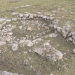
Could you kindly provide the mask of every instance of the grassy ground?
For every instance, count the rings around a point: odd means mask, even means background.
[[[31,57],[33,61],[32,65],[34,65],[33,67],[39,71],[39,70],[43,73],[40,75],[51,75],[49,74],[53,73],[53,75],[75,75],[75,66],[74,68],[75,64],[75,55],[73,55],[72,51],[75,46],[75,44],[74,46],[71,42],[67,42],[59,33],[59,36],[56,38],[44,38],[44,40],[49,40],[47,39],[51,40],[51,43],[50,44],[54,47],[60,51],[64,54],[64,59],[62,61],[58,61],[54,64],[52,64],[44,59],[42,58],[37,57],[39,56],[35,56],[35,54],[30,53],[27,55],[23,54],[24,50],[28,51],[27,47],[26,49],[22,48],[19,47],[19,48],[18,52],[12,52],[10,47],[7,45],[1,46],[0,49],[3,51],[6,47],[8,51],[9,52],[1,54],[1,58],[2,57],[0,61],[0,70],[4,70],[12,72],[23,73],[27,75],[35,75],[35,73],[30,70],[29,71],[29,66],[31,65],[27,66],[27,67],[22,64],[24,59],[28,59],[28,57]],[[10,16],[11,12],[18,12],[22,13],[24,12],[28,12],[32,13],[37,14],[37,12],[41,12],[41,14],[45,15],[50,14],[52,15],[57,19],[61,21],[57,24],[61,27],[64,26],[66,21],[70,21],[71,28],[70,29],[71,31],[75,31],[75,27],[74,23],[75,25],[75,21],[74,18],[75,20],[74,14],[75,16],[75,0],[55,0],[57,1],[53,0],[36,0],[38,1],[32,0],[0,0],[0,11],[6,10],[4,12],[0,12],[0,18],[6,17],[13,18]],[[30,7],[15,9],[13,8],[15,7],[19,7],[23,5],[31,5]],[[39,66],[41,63],[41,68],[39,68]],[[16,32],[15,35],[17,34],[16,30],[13,32]],[[57,46],[58,43],[61,46]],[[22,55],[18,53],[21,52],[22,54]],[[13,10],[8,10],[8,9],[12,9]],[[52,11],[56,11],[57,12],[52,12]]]

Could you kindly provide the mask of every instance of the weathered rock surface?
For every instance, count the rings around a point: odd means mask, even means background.
[[[18,73],[13,73],[5,71],[0,71],[0,75],[18,75]]]
[[[48,61],[53,61],[54,62],[63,58],[63,54],[59,51],[52,47],[51,46],[49,50],[47,50],[46,54],[45,58],[46,57]]]

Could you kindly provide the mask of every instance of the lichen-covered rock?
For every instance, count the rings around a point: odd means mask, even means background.
[[[59,51],[52,47],[51,46],[49,50],[47,50],[46,55],[47,56],[45,56],[47,60],[52,61],[54,62],[63,58],[63,54]]]
[[[18,44],[13,44],[12,46],[12,50],[15,51],[18,49]]]

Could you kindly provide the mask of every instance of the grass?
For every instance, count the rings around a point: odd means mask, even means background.
[[[75,68],[74,65],[75,67],[74,61],[75,63],[75,58],[74,58],[75,56],[72,52],[73,48],[75,48],[75,44],[74,46],[71,42],[67,42],[59,33],[59,36],[55,38],[48,38],[50,37],[44,38],[43,36],[44,41],[49,40],[51,40],[50,44],[58,50],[62,52],[64,55],[64,57],[62,61],[57,61],[56,63],[52,64],[51,62],[47,61],[43,58],[35,54],[29,53],[28,51],[30,48],[24,47],[23,48],[19,47],[18,51],[14,52],[12,51],[10,46],[6,45],[2,46],[0,46],[0,48],[3,53],[2,55],[1,53],[0,66],[0,70],[4,70],[12,72],[16,72],[20,74],[23,73],[27,75],[35,75],[36,72],[33,72],[31,68],[31,71],[29,68],[31,63],[35,70],[36,68],[36,71],[41,71],[41,75],[50,75],[52,73],[55,75],[75,75],[75,71],[74,73]],[[37,12],[41,12],[41,14],[45,15],[50,14],[50,15],[54,14],[53,17],[54,17],[59,20],[60,20],[58,24],[58,26],[62,27],[64,26],[66,21],[70,21],[70,25],[71,25],[70,31],[75,31],[75,25],[74,25],[75,23],[74,18],[75,20],[74,14],[75,16],[75,0],[55,0],[57,1],[53,0],[36,0],[38,1],[32,0],[11,0],[13,1],[9,0],[0,0],[0,11],[5,10],[4,12],[0,12],[0,18],[7,17],[12,18],[11,13],[12,12],[17,12],[21,13],[28,12],[32,13],[37,14]],[[13,36],[17,35],[17,37],[25,36],[24,34],[28,33],[26,31],[25,33],[22,31],[18,30],[18,28],[13,31],[14,32]],[[27,66],[24,65],[23,62],[26,58],[27,60],[29,56],[30,58],[31,56],[32,62],[33,63],[29,62],[29,65]],[[18,7],[19,7],[23,5],[28,5],[28,4],[32,6],[23,8],[15,9],[13,8]],[[24,51],[27,51],[28,53],[29,54],[23,54]],[[3,52],[5,49],[6,47],[7,52]],[[38,32],[39,31],[36,31],[36,35]],[[57,12],[52,12],[53,10]],[[12,9],[13,10],[8,10],[8,9]],[[12,21],[11,24],[13,24]],[[27,34],[31,35],[30,34],[30,33]],[[59,44],[59,46],[56,45]],[[37,45],[38,47],[40,46],[38,45]],[[63,53],[67,52],[66,53],[66,54]],[[69,13],[72,12],[74,13]],[[16,34],[18,33],[19,35]],[[32,49],[33,49],[33,47],[31,48]],[[18,23],[17,25],[19,25]],[[62,17],[63,16],[65,17]],[[19,54],[20,53],[22,54]]]

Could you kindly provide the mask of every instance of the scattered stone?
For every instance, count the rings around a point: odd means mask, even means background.
[[[75,55],[75,49],[74,47],[73,52]]]
[[[46,42],[45,41],[44,46],[50,46],[50,43]]]
[[[73,44],[75,44],[75,39],[73,39]]]
[[[22,18],[24,17],[23,14],[19,14],[19,17]]]
[[[18,73],[13,73],[5,71],[0,71],[0,75],[18,75]]]
[[[68,40],[71,41],[73,40],[72,37],[69,37]]]
[[[23,5],[19,7],[23,8],[26,6]]]
[[[54,20],[54,17],[50,17],[50,20]]]
[[[14,16],[18,15],[20,13],[12,12],[11,15]],[[16,8],[18,8],[17,6]]]
[[[63,54],[59,51],[52,47],[51,46],[49,50],[47,50],[46,55],[47,60],[52,61],[54,62],[63,58]]]
[[[11,35],[13,34],[13,32],[9,32],[6,34]]]
[[[28,60],[24,60],[24,63],[22,64],[27,65],[29,64],[29,61]]]
[[[60,32],[61,32],[62,28],[61,27],[57,27],[57,31]]]
[[[75,39],[75,32],[72,32],[72,38]]]
[[[28,18],[29,17],[29,13],[24,14],[25,17]]]
[[[55,33],[51,33],[53,34],[49,34],[49,37],[57,37],[59,35]]]
[[[16,22],[17,20],[17,18],[12,18],[12,21]]]
[[[7,19],[6,22],[7,23],[11,22],[11,20],[9,19]]]
[[[15,51],[18,49],[18,44],[13,44],[12,46],[12,50]]]
[[[33,44],[31,40],[27,40],[26,39],[25,44],[29,47],[33,46]]]
[[[32,31],[32,28],[28,26],[27,30],[30,31]]]
[[[19,26],[19,29],[22,29],[22,26]]]
[[[32,15],[31,13],[29,16],[29,19],[33,19],[34,17],[33,13]]]
[[[7,44],[6,43],[5,41],[0,41],[0,46],[3,45]]]
[[[25,7],[28,7],[32,5],[30,5],[25,5]]]
[[[43,54],[43,49],[41,48],[36,48],[32,51],[42,56]]]
[[[9,36],[8,38],[7,36],[6,41],[9,42],[10,40]]]
[[[38,44],[38,43],[43,41],[43,39],[39,38],[36,39],[31,42]]]

